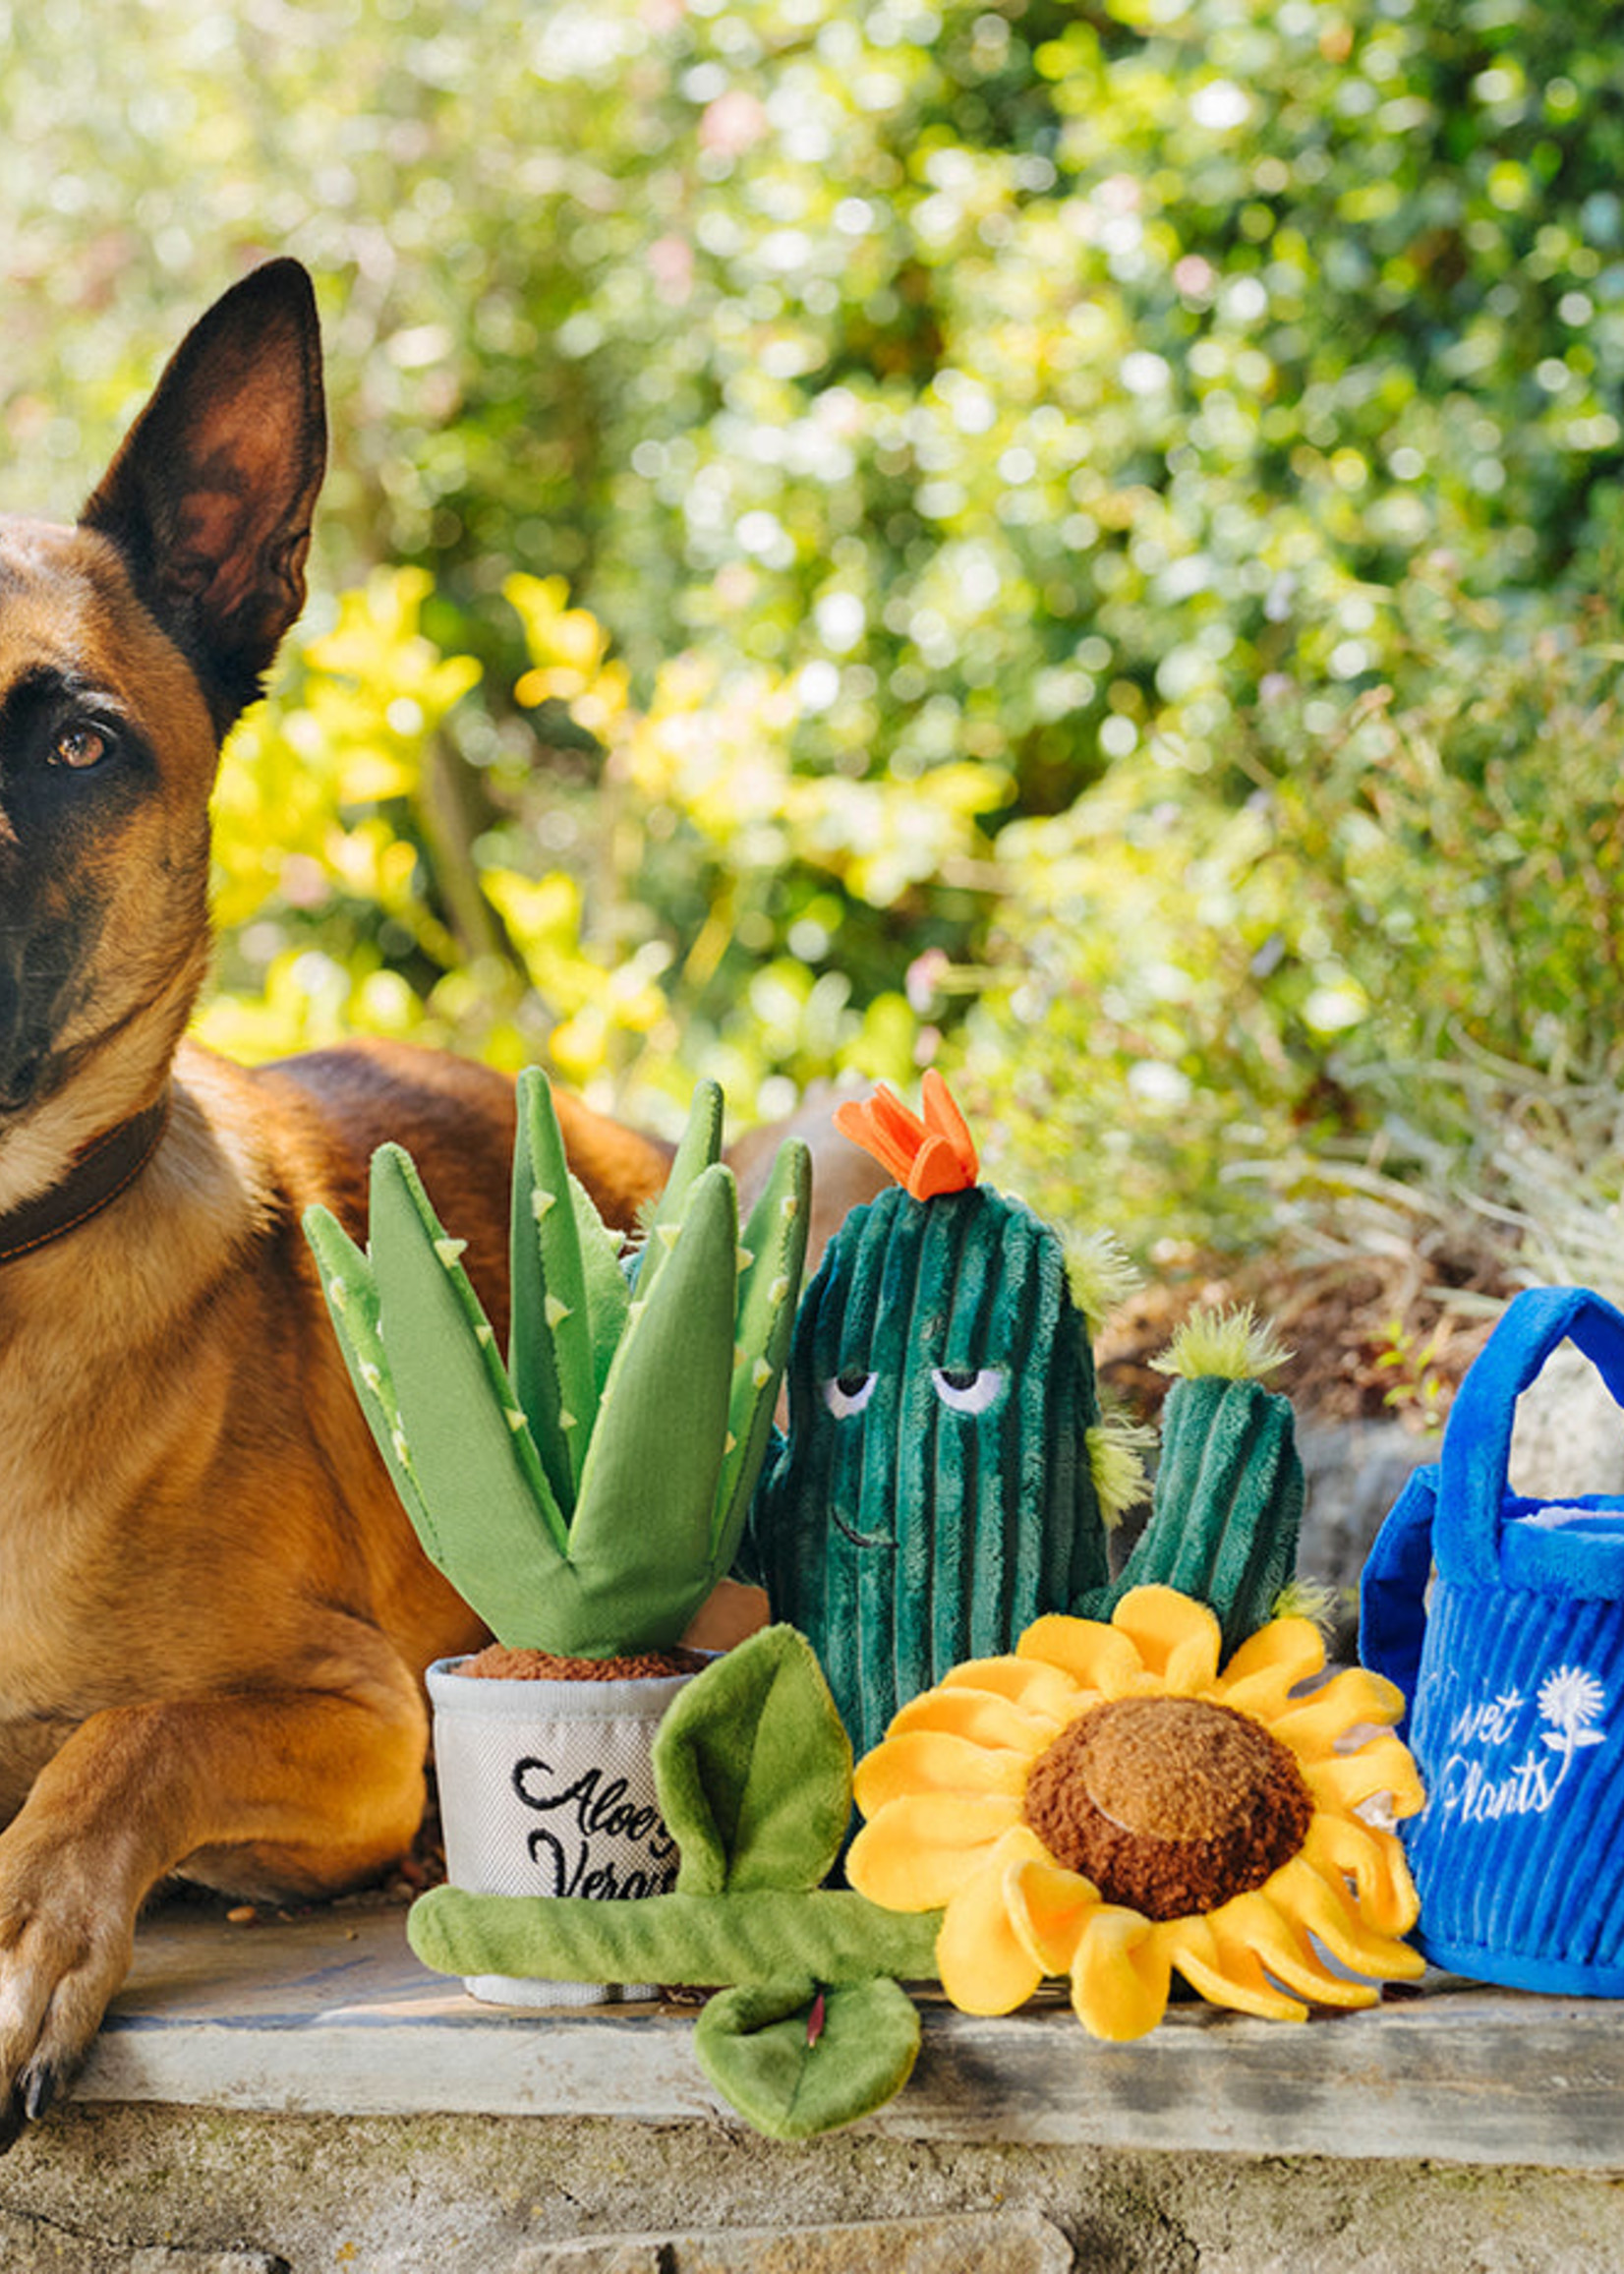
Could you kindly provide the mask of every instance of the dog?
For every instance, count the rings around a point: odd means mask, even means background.
[[[422,1816],[428,1722],[419,1670],[485,1638],[471,1614],[419,1551],[351,1391],[299,1222],[317,1199],[363,1237],[369,1157],[386,1137],[408,1146],[502,1337],[513,1092],[493,1071],[401,1045],[362,1043],[244,1071],[184,1035],[208,964],[208,804],[222,735],[251,702],[303,602],[311,521],[326,456],[319,341],[309,277],[278,259],[229,290],[187,335],[74,528],[0,518],[0,2147],[72,2078],[128,1965],[142,1902],[170,1874],[252,1898],[320,1897],[376,1876],[410,1846]],[[666,1179],[667,1150],[558,1096],[570,1162],[608,1219],[625,1227]]]

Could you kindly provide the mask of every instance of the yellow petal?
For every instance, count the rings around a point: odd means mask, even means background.
[[[1073,2006],[1089,2033],[1110,2042],[1128,2042],[1150,2031],[1164,2014],[1170,1984],[1170,1965],[1152,1924],[1135,1910],[1102,1904],[1087,1920],[1071,1969]]]
[[[889,1736],[856,1766],[853,1789],[862,1815],[872,1820],[888,1803],[914,1793],[1004,1794],[1016,1798],[1023,1794],[1031,1766],[1032,1752],[985,1747],[966,1737],[926,1729]]]
[[[924,1693],[901,1707],[889,1725],[888,1738],[917,1730],[935,1730],[995,1748],[1005,1747],[1020,1751],[1033,1758],[1047,1746],[1062,1724],[1058,1718],[1036,1712],[995,1692],[965,1688],[937,1688]]]
[[[1324,1761],[1302,1763],[1303,1774],[1317,1803],[1326,1808],[1349,1813],[1378,1793],[1391,1793],[1394,1814],[1401,1818],[1416,1814],[1424,1803],[1424,1795],[1415,1764],[1406,1746],[1395,1736],[1383,1735],[1370,1740],[1353,1752]]]
[[[1419,1901],[1401,1842],[1395,1835],[1364,1825],[1353,1817],[1316,1812],[1311,1820],[1301,1855],[1328,1878],[1338,1875],[1353,1882],[1359,1913],[1373,1929],[1398,1936],[1409,1932],[1419,1915]]]
[[[893,1800],[859,1831],[846,1859],[847,1881],[873,1901],[893,1910],[912,1911],[943,1907],[985,1861],[999,1837],[1018,1821],[1018,1803],[1004,1796],[961,1797],[929,1792]]]
[[[1005,1697],[1028,1711],[1048,1715],[1061,1723],[1073,1718],[1082,1703],[1075,1683],[1057,1667],[1012,1655],[997,1658],[965,1662],[950,1670],[943,1678],[941,1688],[951,1690],[965,1688],[985,1690]]]
[[[1271,1975],[1311,2002],[1351,2008],[1367,2007],[1375,2002],[1379,1993],[1370,1982],[1352,1982],[1330,1972],[1321,1964],[1299,1922],[1276,1906],[1265,1892],[1261,1891],[1236,1896],[1209,1917],[1225,1954],[1238,1944],[1251,1950]]]
[[[1403,1717],[1405,1696],[1394,1684],[1366,1670],[1349,1667],[1301,1702],[1269,1717],[1270,1732],[1289,1744],[1301,1759],[1327,1756],[1350,1731],[1363,1724],[1390,1725]]]
[[[1365,1927],[1337,1886],[1326,1880],[1301,1854],[1280,1868],[1261,1891],[1278,1909],[1287,1910],[1342,1964],[1378,1979],[1413,1979],[1424,1972],[1424,1959],[1407,1945]]]
[[[1087,1919],[1101,1903],[1099,1892],[1089,1880],[1053,1862],[1039,1844],[1037,1856],[1011,1862],[1004,1875],[1004,1894],[1014,1933],[1031,1958],[1047,1974],[1069,1974]]]
[[[1108,1623],[1053,1614],[1040,1618],[1023,1631],[1016,1648],[1020,1657],[1063,1670],[1080,1690],[1117,1697],[1142,1672],[1139,1657],[1131,1638]]]
[[[1288,1697],[1295,1686],[1324,1669],[1324,1643],[1315,1625],[1301,1617],[1286,1617],[1272,1621],[1245,1641],[1229,1662],[1214,1694],[1219,1701],[1263,1719],[1283,1711]]]
[[[1268,1981],[1254,1952],[1238,1939],[1225,1943],[1214,1929],[1212,1918],[1194,1915],[1168,1922],[1162,1931],[1164,1945],[1174,1966],[1206,2001],[1267,2019],[1300,2021],[1307,2018],[1307,2008]]]
[[[1014,1928],[1004,1895],[1007,1875],[1042,1846],[1025,1827],[1015,1827],[998,1842],[987,1859],[949,1903],[936,1946],[937,1968],[947,1997],[962,2012],[984,2015],[1008,2013],[1026,2001],[1041,1981],[1045,1968],[1027,1952]]]
[[[1144,1586],[1130,1591],[1116,1607],[1112,1623],[1133,1643],[1144,1671],[1160,1677],[1166,1689],[1174,1695],[1193,1695],[1211,1685],[1216,1678],[1221,1642],[1220,1623],[1207,1605],[1165,1586]]]

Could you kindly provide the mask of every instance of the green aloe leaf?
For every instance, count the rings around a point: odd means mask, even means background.
[[[586,1458],[569,1544],[571,1563],[586,1597],[600,1603],[611,1623],[652,1647],[676,1641],[720,1575],[712,1542],[714,1511],[725,1441],[732,1368],[737,1214],[730,1171],[715,1164],[696,1179],[651,1293],[636,1296],[600,1403],[598,1424]]]
[[[378,1301],[375,1277],[368,1257],[326,1208],[315,1204],[304,1213],[303,1228],[317,1261],[323,1294],[355,1393],[398,1494],[428,1551],[438,1560],[437,1531],[418,1487],[400,1422],[398,1403],[378,1328]]]
[[[592,1418],[595,1426],[598,1405],[626,1323],[631,1295],[620,1261],[621,1236],[605,1226],[586,1189],[572,1176],[569,1181],[570,1196],[577,1221],[591,1343],[592,1376]],[[583,1441],[580,1465],[584,1465],[585,1445]]]
[[[770,1175],[742,1234],[736,1323],[736,1354],[728,1422],[730,1444],[725,1458],[717,1510],[718,1550],[726,1544],[725,1568],[731,1566],[774,1426],[774,1415],[790,1347],[808,1237],[812,1176],[810,1150],[800,1139],[787,1139],[779,1147]]]
[[[693,1188],[704,1172],[721,1160],[725,1105],[722,1087],[712,1079],[696,1084],[684,1130],[673,1158],[668,1178],[647,1222],[646,1237],[634,1277],[634,1293],[639,1300],[647,1300],[662,1269]]]
[[[371,1258],[378,1297],[378,1324],[412,1471],[424,1505],[435,1511],[436,1539],[425,1544],[454,1586],[502,1639],[515,1641],[514,1614],[563,1579],[567,1532],[525,1420],[493,1345],[493,1334],[457,1256],[461,1243],[446,1239],[407,1153],[387,1144],[373,1157]]]
[[[508,1361],[512,1386],[525,1413],[554,1498],[566,1521],[574,1508],[579,1473],[595,1413],[596,1387],[580,1226],[549,1082],[538,1069],[526,1069],[518,1080],[510,1228],[511,1324]]]

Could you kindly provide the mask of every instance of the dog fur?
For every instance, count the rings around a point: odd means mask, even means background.
[[[45,2107],[78,2066],[128,1964],[139,1906],[169,1873],[257,1897],[333,1892],[378,1872],[410,1844],[422,1814],[427,1725],[419,1669],[480,1639],[471,1614],[421,1555],[353,1400],[299,1225],[318,1198],[363,1234],[367,1160],[385,1137],[408,1144],[502,1334],[512,1093],[493,1072],[398,1046],[359,1045],[246,1072],[183,1039],[207,963],[208,803],[222,733],[250,701],[304,600],[304,557],[325,451],[316,308],[304,270],[284,260],[254,271],[194,327],[75,528],[0,519],[0,1212],[52,1192],[100,1137],[168,1093],[162,1138],[124,1192],[80,1227],[0,1262],[0,2145]],[[608,1214],[624,1223],[666,1174],[659,1147],[559,1099],[572,1163]]]

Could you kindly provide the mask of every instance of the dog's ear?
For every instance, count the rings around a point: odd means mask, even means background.
[[[303,608],[311,520],[324,466],[325,432],[318,321],[311,281],[300,263],[283,258],[261,266],[221,298],[190,331],[81,516],[82,524],[104,535],[121,551],[142,600],[198,670],[220,731],[258,694],[280,640]]]

